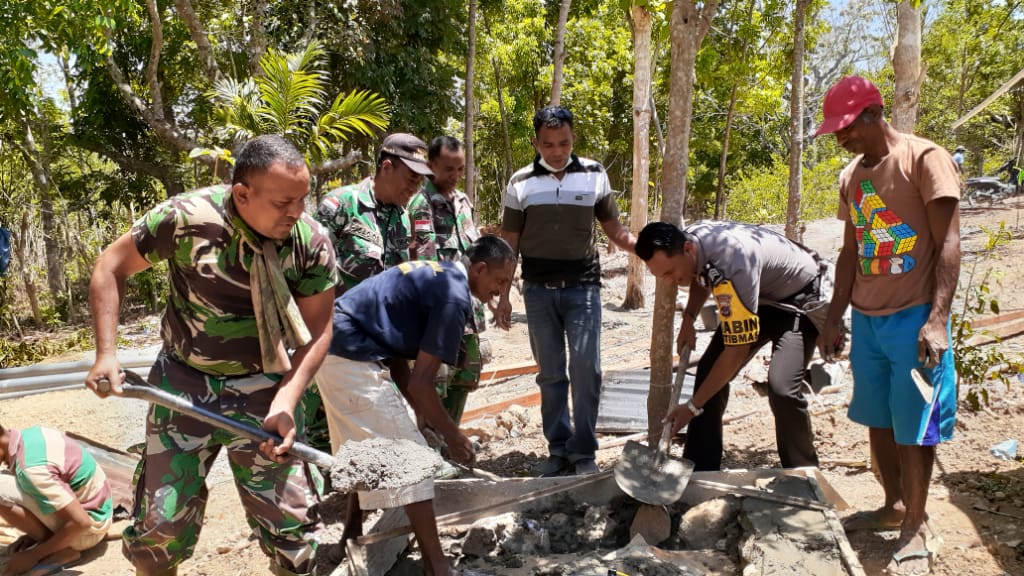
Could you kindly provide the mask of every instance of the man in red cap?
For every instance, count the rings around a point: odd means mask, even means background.
[[[828,91],[823,104],[824,120],[815,135],[834,133],[838,144],[857,157],[841,172],[839,218],[846,222],[844,243],[836,265],[836,284],[826,326],[818,341],[822,356],[828,360],[839,351],[841,317],[848,304],[853,305],[850,360],[854,376],[854,393],[847,413],[852,420],[868,426],[875,471],[885,493],[885,504],[876,511],[858,513],[847,521],[847,529],[900,529],[900,537],[887,572],[895,574],[927,574],[935,552],[925,509],[937,444],[952,438],[956,407],[955,374],[950,334],[950,308],[959,275],[960,253],[959,224],[959,179],[955,163],[949,153],[931,141],[897,131],[883,119],[883,100],[877,88],[863,77],[845,77]]]

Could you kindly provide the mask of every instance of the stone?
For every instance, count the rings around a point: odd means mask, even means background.
[[[638,535],[642,536],[649,545],[657,545],[669,538],[671,534],[671,519],[668,512],[664,506],[656,506],[642,503],[637,510],[630,528],[630,539]]]
[[[682,517],[677,533],[680,539],[688,549],[713,549],[722,537],[726,527],[734,521],[740,509],[740,499],[728,496],[705,501],[689,509]]]
[[[484,557],[488,555],[495,549],[497,542],[494,530],[485,526],[472,526],[461,543],[461,551],[463,555],[470,557]]]
[[[582,525],[579,529],[579,538],[591,541],[598,541],[613,533],[617,523],[611,518],[609,506],[592,506],[586,511]]]

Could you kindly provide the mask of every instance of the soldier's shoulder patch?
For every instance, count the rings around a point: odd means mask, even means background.
[[[432,222],[429,220],[414,220],[414,230],[419,231],[429,231],[432,227]]]
[[[375,245],[379,246],[383,244],[383,238],[379,231],[370,227],[364,222],[358,219],[352,219],[346,227],[346,231],[353,236]]]

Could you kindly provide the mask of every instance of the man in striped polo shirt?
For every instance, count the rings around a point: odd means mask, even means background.
[[[89,453],[78,443],[57,430],[36,426],[22,430],[7,429],[0,425],[0,460],[6,464],[8,473],[0,474],[0,515],[6,523],[25,533],[35,545],[13,553],[5,567],[5,573],[18,574],[28,571],[54,553],[70,548],[81,551],[91,548],[104,540],[111,523],[113,505],[111,489],[103,471]]]
[[[535,113],[533,145],[537,153],[535,161],[512,176],[505,196],[502,235],[522,256],[523,289],[531,347],[538,366],[537,382],[541,390],[542,423],[550,457],[537,468],[540,476],[596,473],[595,453],[597,446],[595,431],[601,383],[600,352],[601,311],[599,258],[595,240],[595,218],[614,245],[633,253],[636,240],[618,220],[619,210],[602,164],[572,154],[575,137],[572,114],[561,106],[548,106]],[[512,321],[507,289],[496,309],[496,323],[507,331]],[[568,338],[569,359],[567,375],[565,345]],[[571,382],[572,419],[568,403]]]

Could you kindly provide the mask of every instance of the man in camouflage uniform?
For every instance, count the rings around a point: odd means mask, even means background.
[[[422,185],[424,175],[432,174],[427,165],[426,144],[411,134],[398,133],[385,136],[378,154],[375,175],[360,182],[330,191],[323,199],[314,217],[329,230],[334,246],[339,278],[336,293],[337,297],[362,281],[388,268],[410,259],[411,226],[406,206]],[[319,392],[319,384],[315,381],[305,393],[302,403],[307,425],[306,432],[308,444],[327,451],[330,447],[327,419]]]
[[[417,194],[425,176],[431,175],[426,156],[427,147],[421,140],[410,134],[397,133],[387,136],[382,143],[378,156],[375,175],[360,182],[333,190],[324,197],[314,217],[331,232],[341,281],[337,289],[338,296],[367,278],[387,268],[409,260],[411,233],[410,219],[406,207],[412,197]]]
[[[446,135],[433,138],[428,150],[428,164],[434,175],[427,179],[421,191],[410,202],[408,207],[414,231],[411,255],[416,260],[458,261],[463,259],[466,250],[480,235],[473,218],[473,206],[468,196],[456,188],[463,176],[465,169],[465,154],[459,141]],[[486,327],[484,304],[474,299],[474,313],[467,323],[466,332],[462,340],[456,366],[438,372],[437,390],[447,411],[456,424],[460,423],[469,393],[478,388],[483,362],[480,334]]]
[[[97,342],[96,360],[85,383],[101,397],[100,381],[109,380],[118,395],[123,377],[116,355],[118,312],[126,278],[166,259],[171,287],[162,324],[163,348],[149,375],[149,384],[240,421],[277,433],[283,442],[255,443],[182,414],[155,405],[148,410],[146,450],[137,472],[133,524],[124,531],[123,552],[141,575],[174,575],[179,564],[192,555],[202,524],[208,494],[204,478],[221,448],[225,446],[248,522],[277,575],[312,572],[318,521],[308,510],[323,485],[318,473],[287,453],[303,421],[296,408],[303,391],[321,363],[330,344],[332,308],[336,278],[334,254],[326,230],[302,210],[309,190],[309,173],[302,155],[280,136],[261,136],[245,144],[237,155],[231,186],[216,186],[172,197],[148,212],[99,256],[90,283],[90,302]]]

